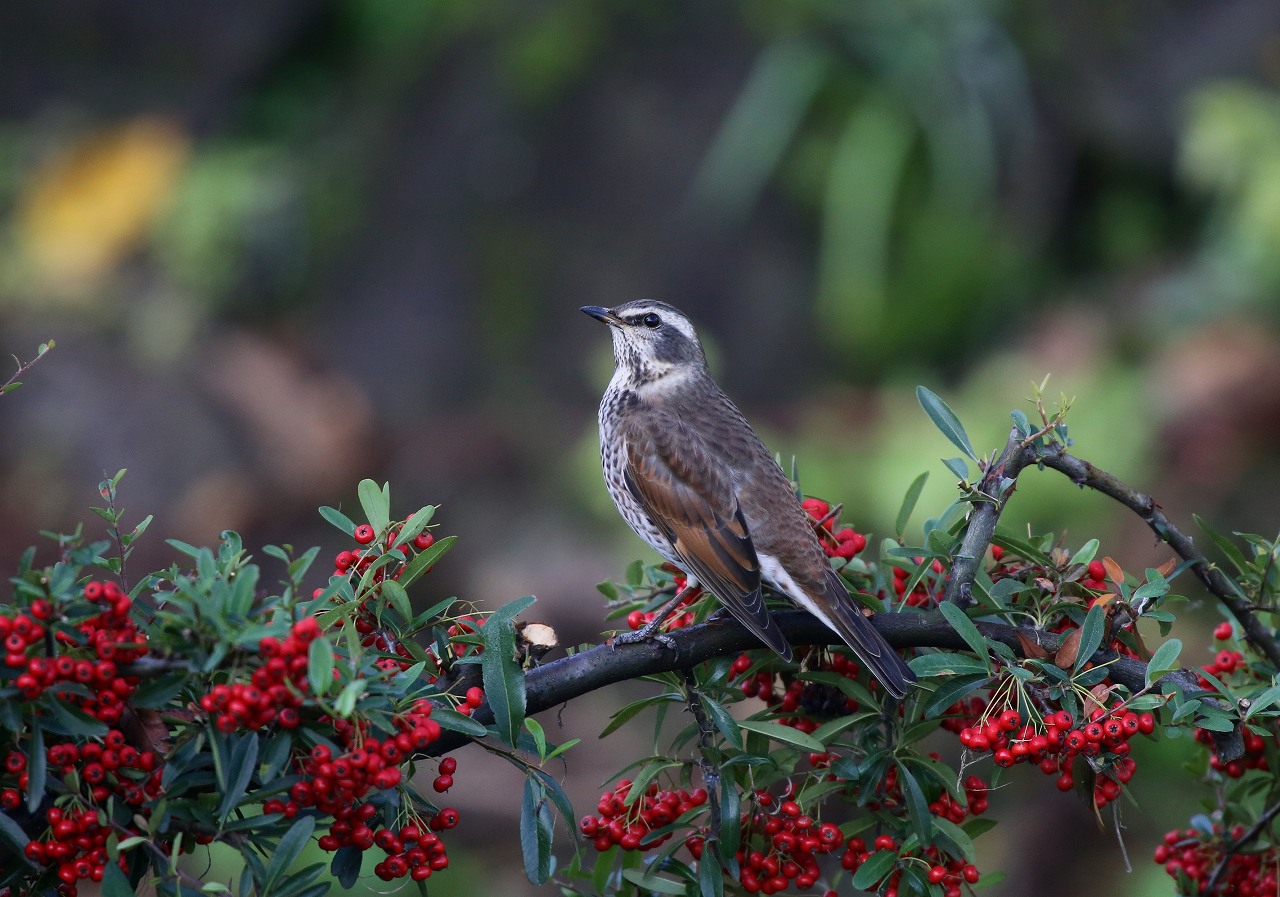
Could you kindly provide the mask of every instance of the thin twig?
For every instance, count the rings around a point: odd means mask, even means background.
[[[1228,578],[1195,548],[1193,540],[1172,523],[1153,498],[1127,485],[1107,472],[1054,446],[1041,454],[1029,448],[1023,451],[1030,456],[1029,462],[1042,464],[1064,474],[1078,485],[1087,487],[1113,498],[1138,515],[1162,541],[1169,545],[1179,557],[1191,564],[1190,569],[1212,594],[1228,608],[1241,625],[1249,642],[1275,665],[1280,666],[1280,646],[1267,626],[1256,617],[1249,602],[1239,596]]]
[[[1214,893],[1230,859],[1243,847],[1255,839],[1270,826],[1271,822],[1280,814],[1280,803],[1276,803],[1266,810],[1257,822],[1229,845],[1224,845],[1223,854],[1216,864],[1207,883],[1203,889],[1203,893],[1210,894]]]

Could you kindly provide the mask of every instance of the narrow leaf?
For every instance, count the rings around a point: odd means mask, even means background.
[[[928,470],[919,475],[910,485],[904,497],[896,518],[895,527],[896,533],[901,539],[911,515],[926,484],[929,476]]]
[[[259,749],[259,735],[255,732],[241,736],[235,744],[227,761],[229,767],[226,771],[227,786],[221,797],[217,812],[218,824],[224,824],[236,806],[243,798],[256,768]]]
[[[976,462],[977,456],[963,427],[955,414],[940,397],[924,386],[917,386],[917,398],[925,412],[944,435],[969,458]]]
[[[552,821],[540,783],[531,776],[525,779],[520,824],[520,837],[525,874],[533,885],[543,884],[550,876]]]
[[[743,729],[764,735],[774,741],[791,745],[807,752],[822,752],[826,749],[823,744],[812,736],[791,727],[768,721],[747,720],[738,722],[738,726]]]
[[[956,604],[949,602],[944,602],[939,605],[939,609],[955,631],[964,639],[976,656],[982,660],[987,670],[990,671],[990,664],[987,641],[967,615]]]
[[[1103,638],[1106,625],[1106,617],[1104,607],[1100,604],[1096,604],[1090,609],[1080,630],[1080,639],[1079,650],[1074,665],[1075,673],[1079,671],[1100,646]]]
[[[340,511],[331,507],[323,506],[318,509],[321,517],[348,536],[354,535],[355,526],[354,522],[348,517]]]
[[[851,883],[853,887],[863,890],[869,890],[893,869],[899,857],[896,851],[887,849],[880,849],[872,853],[853,875]]]
[[[281,838],[267,865],[264,878],[263,891],[269,893],[279,877],[289,869],[305,849],[314,831],[316,819],[312,816],[300,816]]]
[[[332,645],[327,638],[322,635],[310,643],[308,650],[308,666],[307,670],[308,684],[315,695],[322,697],[327,694],[333,685],[334,679],[335,660]]]
[[[533,602],[522,600],[508,604],[492,615],[481,629],[485,649],[482,655],[482,677],[486,698],[493,711],[498,735],[510,746],[515,747],[522,727],[525,713],[525,683],[523,671],[515,661],[515,633],[513,617],[520,609]]]

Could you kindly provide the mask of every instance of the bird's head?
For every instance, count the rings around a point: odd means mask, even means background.
[[[705,359],[701,345],[692,324],[684,314],[668,304],[652,300],[635,300],[608,309],[597,306],[584,306],[581,311],[610,326],[616,366],[636,385],[651,383],[672,374],[693,372],[705,368]]]

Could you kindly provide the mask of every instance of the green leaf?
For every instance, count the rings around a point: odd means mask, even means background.
[[[1031,424],[1026,414],[1019,409],[1014,409],[1009,413],[1020,435],[1025,438],[1030,436],[1037,431]]]
[[[354,522],[339,510],[326,506],[319,507],[319,515],[332,525],[350,537],[354,534],[355,526]]]
[[[971,476],[967,462],[962,458],[951,458],[942,460],[943,465],[959,480],[967,482]]]
[[[721,823],[716,843],[720,852],[721,859],[725,860],[726,865],[734,861],[734,856],[740,845],[742,828],[740,816],[741,797],[733,776],[726,775],[721,777],[720,790]],[[714,860],[706,865],[719,866]],[[717,878],[721,877],[717,868]]]
[[[135,897],[136,892],[125,874],[115,862],[105,863],[102,872],[101,893],[102,897]]]
[[[10,847],[12,856],[20,858],[27,866],[34,866],[31,860],[26,858],[24,850],[30,839],[20,826],[6,813],[0,813],[0,841],[7,843]]]
[[[387,600],[389,604],[400,616],[403,621],[407,622],[413,619],[412,607],[407,593],[402,585],[397,580],[387,579],[378,585],[379,595]]]
[[[398,582],[406,588],[427,572],[436,562],[456,541],[457,536],[449,536],[437,540],[428,548],[414,556],[401,572]]]
[[[136,707],[151,709],[157,709],[165,706],[186,686],[191,683],[191,675],[184,671],[164,674],[142,681],[129,702]]]
[[[365,692],[370,681],[366,679],[354,679],[344,686],[334,704],[334,710],[341,718],[349,718],[353,713],[360,698]]]
[[[661,703],[672,703],[683,702],[682,696],[676,693],[669,692],[645,697],[632,702],[614,713],[605,728],[598,737],[603,738],[615,731],[648,707]]]
[[[363,511],[370,524],[377,533],[382,534],[388,527],[390,520],[390,508],[389,483],[379,487],[377,483],[370,479],[364,479],[358,484],[357,493]]]
[[[1145,675],[1145,680],[1148,687],[1163,674],[1177,668],[1177,660],[1182,648],[1182,642],[1176,638],[1171,638],[1159,646],[1148,663]]]
[[[323,634],[311,642],[308,651],[308,664],[307,673],[308,683],[312,691],[316,696],[323,697],[328,693],[334,682],[335,659],[332,645]]]
[[[630,869],[622,871],[622,878],[636,886],[644,891],[675,895],[685,895],[687,886],[683,882],[673,879],[662,877],[654,873],[651,867],[646,869]]]
[[[987,641],[963,610],[953,603],[949,602],[942,602],[939,606],[939,610],[953,628],[964,640],[978,658],[982,660],[988,673],[991,669]]]
[[[700,702],[704,710],[710,717],[717,730],[740,752],[743,748],[742,736],[737,721],[722,704],[712,699],[704,693],[699,693]]]
[[[855,889],[869,890],[893,869],[899,858],[895,850],[880,849],[871,854],[853,875],[851,883]]]
[[[1229,539],[1214,529],[1200,516],[1193,514],[1193,519],[1200,528],[1232,563],[1238,572],[1243,573],[1247,571],[1249,565],[1239,548]]]
[[[486,699],[493,711],[497,733],[509,745],[515,748],[525,715],[525,683],[523,671],[515,660],[515,638],[514,617],[535,602],[535,598],[528,596],[505,605],[492,614],[481,628],[485,649],[481,656],[482,676]]]
[[[219,824],[225,824],[232,811],[243,800],[248,786],[256,769],[259,749],[259,737],[256,731],[239,737],[232,748],[225,772],[227,784],[220,801],[216,813]]]
[[[77,736],[98,737],[105,735],[109,728],[99,720],[90,716],[78,708],[67,705],[55,695],[47,693],[40,706],[48,711],[49,717],[46,721],[46,728],[55,733]]]
[[[536,746],[539,759],[545,759],[546,755],[547,745],[545,733],[542,726],[532,717],[527,717],[524,721],[524,726],[533,739]]]
[[[1088,564],[1095,557],[1100,545],[1099,540],[1095,538],[1085,543],[1072,557],[1070,561],[1071,564]]]
[[[825,746],[812,736],[791,727],[774,722],[754,720],[738,721],[739,728],[763,735],[774,741],[794,746],[804,751],[820,753],[825,751]]]
[[[908,661],[908,665],[919,677],[924,678],[940,676],[979,675],[984,681],[992,675],[987,661],[970,655],[951,652],[939,652],[915,656]]]
[[[1280,685],[1273,685],[1249,700],[1248,708],[1244,716],[1246,720],[1255,714],[1276,704],[1280,699]]]
[[[550,877],[553,822],[540,782],[530,776],[525,779],[520,824],[520,837],[525,874],[532,884],[541,885]]]
[[[330,867],[330,873],[343,888],[350,890],[357,882],[360,874],[363,856],[363,852],[353,845],[347,845],[337,849]],[[242,894],[251,893],[246,889],[242,889]]]
[[[933,816],[931,821],[936,833],[934,839],[935,843],[940,842],[940,846],[944,846],[947,853],[962,856],[971,862],[974,857],[974,848],[971,837],[964,829],[942,816]]]
[[[458,732],[458,733],[474,737],[483,737],[487,732],[486,727],[472,718],[440,705],[434,705],[432,712],[432,718],[444,729]]]
[[[32,739],[27,771],[28,775],[26,807],[30,813],[35,814],[46,796],[47,776],[47,757],[44,742],[43,729],[34,719],[31,724]]]
[[[426,506],[418,510],[407,520],[394,541],[393,547],[398,547],[410,541],[420,534],[433,517],[436,510],[436,506]]]
[[[931,817],[927,801],[919,784],[914,775],[904,764],[898,762],[899,779],[907,804],[912,829],[923,846],[929,844],[931,830],[930,823]]]
[[[724,876],[721,871],[719,862],[713,857],[709,861],[705,860],[699,863],[698,880],[700,897],[723,897],[724,890]]]
[[[938,429],[958,448],[968,457],[976,462],[978,458],[963,427],[955,414],[939,396],[923,386],[917,386],[917,397],[922,407]]]
[[[929,476],[929,472],[925,471],[916,477],[909,487],[904,497],[896,518],[895,527],[896,534],[901,538]]]
[[[265,874],[262,892],[269,893],[279,877],[289,869],[302,853],[310,840],[315,828],[315,816],[300,816],[281,838],[275,850],[271,855]]]
[[[1081,634],[1078,653],[1073,664],[1073,672],[1078,673],[1098,649],[1103,638],[1105,626],[1105,612],[1103,606],[1096,603],[1088,612],[1084,622],[1081,627]]]

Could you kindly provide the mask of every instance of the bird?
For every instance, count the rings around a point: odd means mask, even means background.
[[[610,327],[615,370],[598,408],[602,465],[608,493],[627,524],[668,562],[685,572],[689,584],[645,630],[616,637],[614,643],[648,638],[680,597],[698,585],[711,592],[731,615],[786,661],[793,658],[792,648],[765,603],[762,586],[766,585],[817,617],[848,645],[891,697],[902,698],[917,677],[861,611],[828,560],[792,484],[754,430],[710,374],[700,340],[689,318],[670,304],[652,300],[634,300],[611,308],[589,305],[580,310]]]

